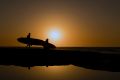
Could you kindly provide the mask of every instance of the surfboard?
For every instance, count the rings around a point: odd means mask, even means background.
[[[40,39],[31,38],[28,40],[29,39],[25,37],[21,37],[17,39],[18,41],[19,42],[24,44],[28,44],[33,45],[42,46],[48,48],[56,48],[56,46],[50,43],[46,43],[46,42]]]

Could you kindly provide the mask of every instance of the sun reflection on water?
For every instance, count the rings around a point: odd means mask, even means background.
[[[55,79],[54,80],[66,79],[70,79],[71,80],[76,78],[77,79],[81,77],[79,76],[85,76],[89,73],[85,73],[87,72],[83,70],[85,69],[81,69],[78,67],[76,67],[72,65],[66,65],[68,66],[64,65],[66,66],[47,66],[49,67],[43,66],[39,66],[33,67],[33,69],[35,72],[36,73],[38,74],[36,75],[41,75],[42,72],[42,76],[45,76],[49,79],[53,79],[51,80]]]

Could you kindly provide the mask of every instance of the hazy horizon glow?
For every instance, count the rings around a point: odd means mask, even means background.
[[[24,44],[21,44],[15,40],[19,37],[24,37],[30,32],[32,37],[45,40],[47,38],[51,36],[48,36],[50,31],[51,30],[58,29],[56,30],[60,31],[60,35],[59,39],[54,41],[53,38],[49,40],[57,46],[66,46],[70,47],[75,46],[84,47],[94,47],[105,46],[120,47],[120,36],[119,38],[120,30],[120,4],[119,6],[120,1],[116,0],[112,1],[104,0],[105,1],[97,0],[98,1],[90,0],[69,0],[71,1],[65,0],[42,0],[38,1],[38,0],[31,1],[5,0],[0,0],[0,12],[1,10],[0,17],[0,46],[24,46]]]

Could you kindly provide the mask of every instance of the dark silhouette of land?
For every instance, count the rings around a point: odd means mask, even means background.
[[[17,48],[13,47],[14,48],[5,47],[1,47],[0,50],[0,65],[14,65],[18,66],[29,67],[29,68],[33,66],[44,66],[61,65],[67,65],[71,64],[77,66],[86,68],[90,69],[101,70],[110,71],[114,71],[119,72],[120,70],[120,63],[119,65],[120,58],[120,54],[102,53],[86,50],[87,51],[77,50],[63,50],[55,49],[47,50],[40,48],[28,48],[22,47],[24,48],[17,47],[19,48],[15,47]]]

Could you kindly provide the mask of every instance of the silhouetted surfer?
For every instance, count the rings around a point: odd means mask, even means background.
[[[45,42],[44,49],[49,49],[48,42],[49,44],[48,39],[48,37]]]
[[[30,32],[27,36],[27,40],[28,42],[27,46],[30,47],[30,38],[31,34]]]
[[[48,43],[48,37],[46,40],[46,43]]]
[[[30,39],[31,34],[30,32],[27,36],[27,39]]]
[[[28,33],[26,37],[21,37],[17,39],[18,41],[19,42],[27,45],[27,47],[31,47],[33,45],[39,46],[43,46],[44,49],[51,49],[56,48],[56,46],[48,42],[50,41],[48,39],[44,40],[33,38],[31,38],[31,33]]]

